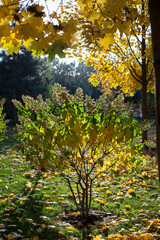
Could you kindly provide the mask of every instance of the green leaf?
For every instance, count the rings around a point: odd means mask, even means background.
[[[99,158],[98,161],[98,163],[102,168],[104,164],[104,162],[103,158]]]
[[[146,165],[146,161],[147,162],[145,158],[143,158],[143,164]]]
[[[63,49],[67,47],[66,43],[59,41],[57,41],[57,43],[56,41],[48,51],[47,54],[48,52],[50,61],[53,61],[55,58],[56,53],[60,58],[65,58],[65,52],[64,54]]]

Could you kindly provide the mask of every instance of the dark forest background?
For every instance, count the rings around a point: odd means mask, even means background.
[[[90,96],[95,99],[98,98],[101,92],[98,88],[92,86],[88,81],[89,76],[93,73],[94,69],[93,66],[86,66],[85,62],[78,62],[74,61],[69,63],[62,61],[57,58],[52,62],[49,61],[47,57],[39,57],[33,58],[31,52],[22,47],[20,52],[17,54],[13,54],[8,56],[5,51],[1,50],[0,55],[0,97],[6,99],[4,107],[4,111],[6,114],[6,119],[9,119],[14,125],[17,121],[17,115],[16,110],[11,101],[13,99],[21,100],[22,95],[29,95],[35,98],[40,94],[42,94],[43,98],[50,98],[52,94],[52,91],[54,83],[58,83],[67,88],[71,94],[74,94],[77,88],[82,88],[85,94]],[[148,115],[148,119],[154,115],[154,96],[150,93],[148,96],[148,104],[149,108]],[[126,101],[132,101],[140,103],[141,99],[141,91],[138,91],[133,98],[126,97]],[[115,94],[115,88],[113,92]]]
[[[84,93],[92,97],[93,98],[97,98],[101,92],[97,88],[93,87],[88,81],[89,76],[93,71],[93,67],[87,67],[85,62],[75,62],[67,63],[63,62],[56,58],[53,62],[50,62],[47,57],[33,58],[31,52],[26,50],[25,48],[21,48],[21,51],[17,54],[13,54],[8,56],[5,51],[2,50],[0,53],[0,86],[1,84],[0,93],[0,97],[6,99],[4,107],[4,111],[6,114],[6,118],[15,123],[17,121],[17,117],[16,110],[11,101],[13,99],[21,100],[22,95],[29,95],[35,98],[40,94],[42,94],[43,98],[50,98],[52,94],[52,90],[54,83],[58,83],[67,88],[71,94],[75,93],[76,89],[79,87],[83,89]]]

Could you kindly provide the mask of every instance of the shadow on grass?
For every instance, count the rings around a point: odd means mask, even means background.
[[[47,240],[67,239],[59,233],[59,228],[49,224],[50,219],[43,215],[43,210],[44,204],[42,200],[43,194],[39,195],[35,193],[36,187],[40,178],[40,173],[37,177],[34,187],[31,189],[25,187],[22,192],[15,200],[14,198],[16,197],[10,198],[11,203],[11,207],[6,208],[0,216],[0,236],[3,239],[18,239],[16,240],[30,238],[36,240],[45,239]]]
[[[7,130],[4,136],[3,142],[2,140],[0,143],[0,147],[2,148],[6,146],[9,146],[11,148],[15,148],[19,142],[17,139],[17,131],[16,127],[7,126]]]

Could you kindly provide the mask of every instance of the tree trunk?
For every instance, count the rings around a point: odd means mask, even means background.
[[[150,19],[151,23],[152,35],[152,41],[153,61],[154,70],[155,86],[155,93],[156,111],[156,125],[157,145],[157,159],[159,175],[159,184],[160,182],[160,0],[148,0],[149,8]]]
[[[146,46],[146,28],[144,23],[142,26],[142,121],[143,121],[147,119],[147,81],[146,77],[147,73],[146,64],[146,58],[145,54]],[[142,137],[142,142],[148,141],[147,140],[147,130],[145,130],[144,132],[143,130]],[[144,10],[145,12],[144,5],[144,0],[142,0],[142,15],[144,15]]]
[[[146,120],[147,118],[147,86],[146,81],[143,82],[142,80],[142,121]],[[142,132],[142,142],[148,141],[147,140],[147,130],[146,130]]]

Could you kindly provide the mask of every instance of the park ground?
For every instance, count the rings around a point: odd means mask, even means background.
[[[18,148],[18,144],[15,137],[15,131],[11,127],[8,132],[8,137],[5,141],[1,142],[0,155],[0,240],[10,239],[39,240],[44,239],[48,240],[59,239],[74,239],[78,240],[97,239],[160,239],[160,197],[156,159],[156,151],[154,146],[155,140],[155,129],[153,126],[149,133],[150,148],[139,157],[146,159],[146,164],[141,166],[136,169],[124,169],[122,173],[116,172],[112,176],[109,172],[107,176],[101,176],[95,183],[93,190],[93,200],[92,205],[91,218],[86,227],[80,216],[80,212],[75,209],[71,194],[64,180],[56,173],[52,176],[50,171],[44,172],[40,172],[30,166],[29,162],[26,162],[25,158]]]

